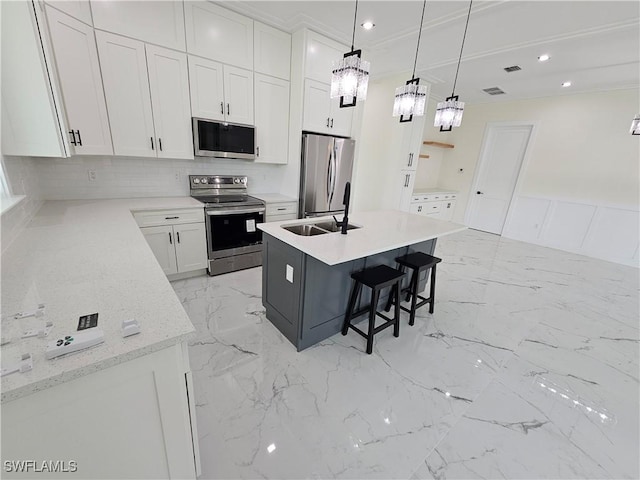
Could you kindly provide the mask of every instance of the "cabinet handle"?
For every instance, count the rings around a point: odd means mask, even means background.
[[[413,153],[410,153],[409,156],[409,161],[408,165],[409,167],[412,166],[413,157]]]
[[[172,235],[170,231],[169,234],[169,240],[170,244],[173,244],[172,237]]]
[[[408,187],[409,183],[409,174],[406,174],[405,177],[405,182],[404,187]]]
[[[222,102],[220,102],[221,112],[221,114],[224,114],[224,103]]]
[[[257,155],[259,158],[260,154],[260,149],[258,145],[257,150]]]
[[[331,119],[331,124],[330,128],[333,128],[334,119],[332,117]]]
[[[165,217],[166,220],[174,219],[178,219],[181,217],[177,216],[172,216],[170,217]]]
[[[421,212],[422,210],[422,206],[419,206],[418,211]]]
[[[77,141],[79,146],[82,146],[82,142],[80,132],[81,131],[77,130],[76,131],[78,138],[78,140]]]
[[[329,125],[330,119],[331,118],[327,117],[327,123],[326,125],[328,129],[329,127]]]
[[[154,145],[153,137],[150,137],[151,146],[152,150],[155,150]]]
[[[282,211],[286,210],[286,207],[282,207],[284,208],[277,208],[278,211]]]
[[[158,141],[159,146],[159,150],[162,151],[163,149],[162,150],[162,145],[161,138],[159,138]]]
[[[77,145],[75,134],[74,130],[70,130],[69,133],[71,136],[72,140],[70,142],[71,145]]]
[[[230,106],[228,102],[227,105],[227,115],[230,115]]]
[[[176,232],[177,239],[177,243],[180,243],[180,239],[179,232]]]

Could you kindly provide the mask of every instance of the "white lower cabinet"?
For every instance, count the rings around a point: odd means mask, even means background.
[[[35,392],[29,395],[2,404],[2,458],[9,460],[35,459],[38,465],[43,461],[60,463],[63,467],[70,468],[70,461],[74,461],[77,468],[76,473],[44,473],[45,478],[59,477],[91,479],[106,478],[195,478],[200,469],[193,389],[189,381],[191,376],[186,343],[173,345],[163,349]],[[8,471],[3,471],[3,478],[38,478],[43,473]],[[145,336],[144,329],[152,329],[153,325],[143,325],[141,335]],[[108,338],[103,348],[110,348]]]
[[[456,200],[455,201],[456,195],[444,194],[435,194],[437,195],[414,196],[409,209],[410,213],[424,215],[445,220],[451,220],[454,212]]]
[[[207,256],[205,223],[196,223],[194,224],[184,224],[169,226],[142,227],[141,230],[160,265],[166,275],[188,272],[207,268]]]
[[[266,203],[266,209],[265,222],[272,222],[290,220],[298,218],[298,201],[290,202]]]

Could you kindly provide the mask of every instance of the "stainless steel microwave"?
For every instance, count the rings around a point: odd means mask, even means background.
[[[255,160],[255,128],[252,126],[221,122],[193,117],[193,124],[194,152],[195,156],[230,158],[234,158],[250,160]]]

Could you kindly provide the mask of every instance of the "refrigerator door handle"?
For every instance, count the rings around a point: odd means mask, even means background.
[[[335,140],[334,139],[333,146],[333,157],[332,180],[331,201],[332,201],[335,193],[336,183],[338,171],[337,170],[337,145]]]
[[[327,204],[329,207],[331,200],[331,191],[332,179],[331,181],[332,175],[332,166],[333,168],[332,159],[332,154],[330,150],[329,155],[329,159],[327,167],[326,191]]]

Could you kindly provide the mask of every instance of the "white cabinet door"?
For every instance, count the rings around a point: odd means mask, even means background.
[[[109,0],[92,0],[91,5],[95,27],[101,29],[151,43],[178,50],[185,51],[185,34],[183,6],[181,1],[131,1]]]
[[[193,145],[191,129],[191,112],[190,108],[187,58],[185,54],[150,45],[146,45],[148,73],[153,111],[153,115],[157,145],[157,156],[161,158],[172,158],[193,159]]]
[[[89,0],[45,0],[46,3],[67,14],[74,18],[79,20],[89,25],[93,25],[91,10]]]
[[[204,223],[177,225],[173,227],[175,235],[175,253],[177,261],[177,271],[181,273],[201,269],[207,268],[207,251],[205,227]]]
[[[232,65],[253,70],[253,20],[210,2],[204,1],[184,1],[187,46],[187,52]]]
[[[340,98],[330,99],[328,94],[326,98],[330,100],[331,108],[330,133],[341,136],[349,137],[351,134],[351,130],[354,107],[340,108]]]
[[[174,245],[176,239],[174,238],[173,227],[169,226],[160,226],[158,227],[150,227],[140,228],[143,234],[158,262],[166,275],[177,273],[176,253]]]
[[[239,68],[225,65],[223,70],[224,74],[225,117],[226,121],[240,124],[253,125],[254,121],[253,82],[253,72]]]
[[[303,130],[321,133],[330,133],[330,118],[331,114],[330,109],[331,105],[330,98],[330,85],[312,80],[305,80],[304,95],[303,118]]]
[[[286,164],[288,160],[289,97],[290,86],[288,81],[283,80],[255,73],[255,106],[256,144],[256,162]]]
[[[59,112],[56,97],[49,79],[32,3],[25,2],[2,2],[1,26],[0,30],[1,38],[0,43],[2,63],[1,75],[2,151],[3,155],[16,155],[54,157],[68,157],[67,146],[63,137],[68,132],[63,117]]]
[[[114,150],[115,155],[150,157],[156,157],[152,112],[144,43],[104,32],[96,31],[96,37],[100,59]]]
[[[192,115],[195,117],[204,118],[212,120],[224,120],[224,100],[223,77],[223,65],[219,63],[189,55],[188,59],[189,67],[189,76],[191,105]]]
[[[46,9],[51,39],[66,112],[69,129],[74,131],[76,141],[75,154],[113,155],[111,136],[93,28],[47,5]]]
[[[290,80],[291,35],[258,22],[254,22],[254,71],[287,80]]]
[[[313,32],[308,32],[306,53],[305,72],[305,77],[314,80],[325,83],[331,83],[331,73],[334,61],[343,58],[344,54],[349,51],[348,47],[337,43],[327,38]]]
[[[440,218],[447,220],[451,220],[453,216],[454,211],[456,202],[455,200],[445,200],[441,202],[441,207]]]

